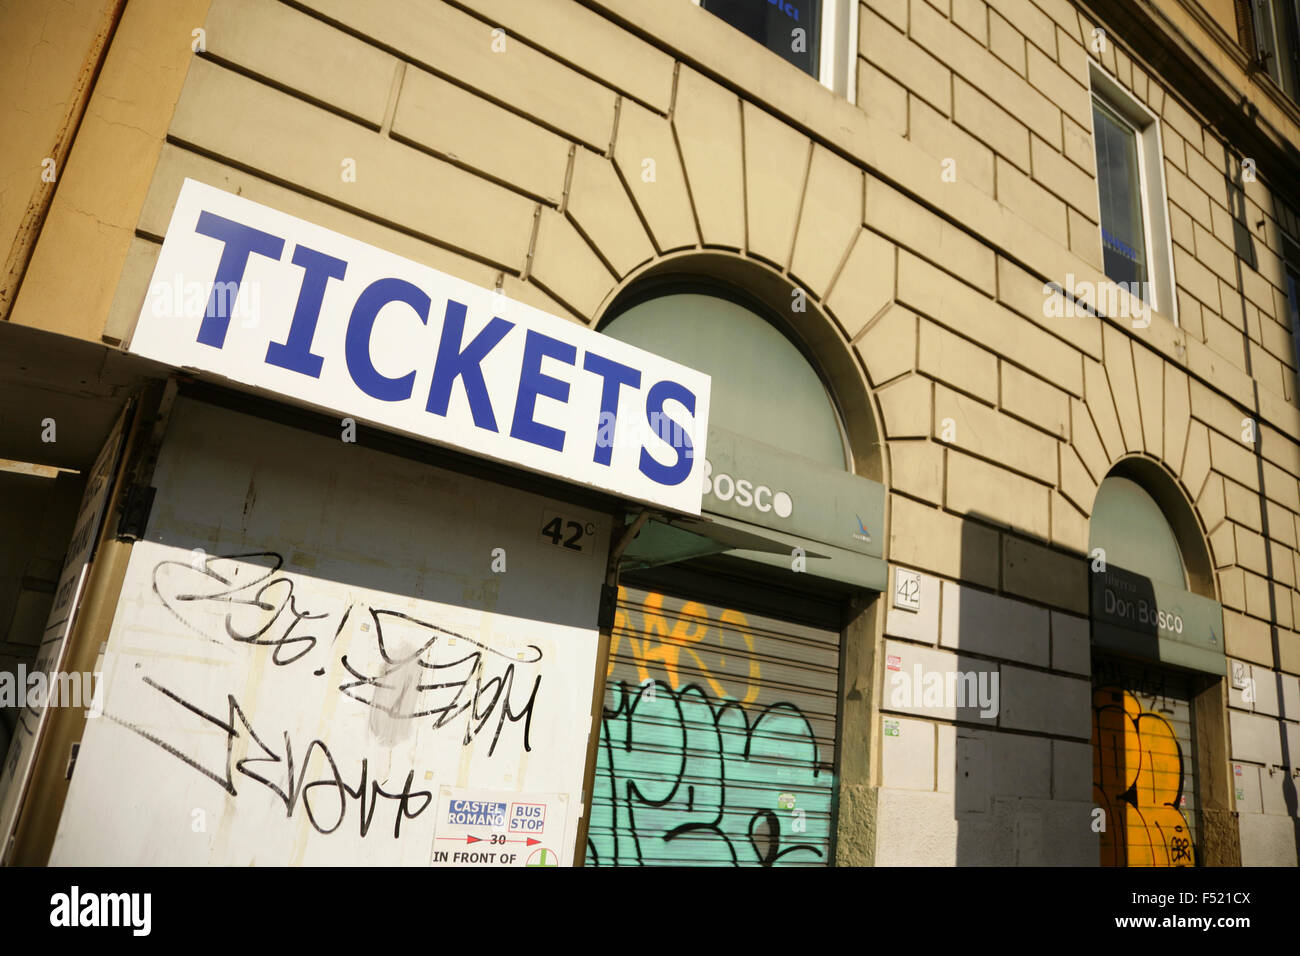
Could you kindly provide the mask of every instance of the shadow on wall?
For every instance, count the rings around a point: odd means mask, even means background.
[[[1000,540],[990,528],[966,522],[962,544],[962,578],[1025,600],[945,582],[936,677],[923,676],[932,683],[944,680],[943,715],[957,721],[950,745],[939,727],[940,791],[944,771],[950,772],[957,865],[1192,866],[1194,836],[1183,791],[1194,755],[1177,733],[1161,688],[1140,687],[1094,654],[1107,649],[1136,660],[1158,661],[1156,624],[1139,622],[1138,608],[1158,606],[1150,580],[1112,566],[1099,574],[1083,556],[1047,551],[1039,541],[1004,532]],[[1108,622],[1124,621],[1126,628],[1091,627],[1087,616],[1093,602],[1108,609]],[[1179,714],[1184,726],[1190,719],[1190,706],[1184,702]]]
[[[275,423],[205,402],[198,393],[178,400],[169,428],[170,447],[156,475],[158,496],[146,538],[169,546],[168,557],[155,569],[156,593],[180,617],[206,603],[266,604],[277,625],[255,622],[267,631],[257,643],[269,643],[298,618],[306,622],[316,610],[302,597],[289,609],[290,579],[300,579],[319,592],[362,590],[565,626],[591,628],[596,588],[580,602],[550,582],[563,579],[563,566],[535,569],[533,574],[499,573],[491,569],[493,546],[509,539],[511,524],[494,495],[515,496],[515,491],[456,473],[431,461],[394,453],[420,447],[365,431],[341,464],[337,426],[329,419],[265,403],[247,402]],[[233,561],[252,566],[256,575],[230,591]],[[463,516],[465,530],[451,530],[445,519],[449,513]],[[303,462],[327,462],[329,467],[303,467]],[[307,644],[295,634],[282,643]]]
[[[1090,719],[1086,648],[1078,648],[1079,627],[1068,629],[1074,645],[1062,647],[1054,662],[1051,635],[1054,615],[1043,607],[992,595],[989,590],[1036,595],[1050,603],[1049,595],[1084,593],[1085,561],[1043,551],[1038,542],[995,532],[968,520],[962,527],[961,580],[979,583],[979,587],[944,584],[940,642],[949,666],[957,670],[956,684],[991,691],[974,702],[960,694],[945,702],[957,722],[950,751],[941,744],[939,755],[951,766],[957,866],[1094,865],[1097,859],[1097,836],[1090,828]]]
[[[6,686],[0,689],[0,767],[6,762],[9,743],[20,731],[31,733],[36,714],[19,705],[21,683],[25,696],[27,677],[34,669],[77,516],[85,481],[85,474],[62,472],[54,479],[11,472],[0,472],[0,673]],[[11,447],[0,447],[0,458],[13,451]]]
[[[1245,316],[1251,313],[1242,266],[1243,262],[1253,270],[1261,270],[1256,234],[1265,245],[1266,218],[1255,219],[1248,204],[1243,162],[1255,163],[1248,158],[1234,157],[1226,165],[1225,181],[1233,223],[1236,278],[1241,314]],[[1280,739],[1280,760],[1285,776],[1282,785],[1283,802],[1291,824],[1291,837],[1294,847],[1294,859],[1300,859],[1300,796],[1296,781],[1285,769],[1300,764],[1300,756],[1293,754],[1286,721],[1300,719],[1300,714],[1288,713],[1283,695],[1278,696],[1278,731]],[[1274,567],[1274,553],[1272,547],[1264,549],[1269,599],[1271,670],[1282,671],[1281,634],[1278,624],[1278,603],[1292,600],[1288,589],[1279,589]],[[1267,434],[1256,435],[1254,446],[1261,528],[1264,537],[1270,540],[1270,515],[1265,493],[1264,459]],[[1243,347],[1246,373],[1259,380],[1252,361],[1255,344],[1250,336],[1247,323],[1243,323]],[[1262,198],[1266,206],[1260,212],[1282,222],[1272,188]],[[1284,146],[1284,161],[1293,169],[1300,168],[1300,151],[1289,143]],[[1300,382],[1283,366],[1284,388],[1289,388],[1292,400],[1300,389]],[[1293,316],[1280,315],[1275,318],[1284,325],[1289,324],[1293,337],[1300,334]],[[1281,308],[1300,309],[1300,304],[1281,302]],[[1300,200],[1300,194],[1292,192],[1292,201]],[[1256,383],[1256,411],[1260,405]],[[1299,343],[1292,341],[1293,354]],[[1291,264],[1300,270],[1300,262]],[[1262,314],[1261,322],[1269,321]]]

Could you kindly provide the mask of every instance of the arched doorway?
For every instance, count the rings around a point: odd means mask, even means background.
[[[588,865],[823,865],[831,862],[838,761],[841,636],[847,596],[883,588],[883,485],[853,473],[854,458],[834,395],[808,352],[778,316],[737,288],[691,277],[646,284],[620,299],[600,327],[607,334],[710,374],[712,379],[703,528],[649,523],[623,556],[589,826]],[[750,535],[753,546],[736,547],[736,535]]]
[[[1113,866],[1192,866],[1200,864],[1204,842],[1203,805],[1216,769],[1207,744],[1222,719],[1211,704],[1225,670],[1221,606],[1213,599],[1208,555],[1189,506],[1168,477],[1151,462],[1135,459],[1122,464],[1103,480],[1096,495],[1090,529],[1093,702],[1094,797],[1101,812],[1100,863]]]

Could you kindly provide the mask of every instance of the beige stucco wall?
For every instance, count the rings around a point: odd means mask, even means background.
[[[126,5],[94,89],[22,284],[9,317],[13,321],[99,342],[130,246],[139,212],[191,56],[192,30],[202,24],[208,0],[134,0]]]
[[[108,0],[78,0],[50,5],[39,0],[0,0],[0,143],[5,144],[0,156],[0,291],[0,317],[9,304],[16,278],[9,274],[20,230],[31,205],[53,190],[61,171],[57,162],[45,166],[45,159],[55,160],[60,142],[72,139],[71,117],[93,64],[92,45],[109,4]]]
[[[1236,37],[1237,25],[1234,0],[1200,0],[1199,5],[1225,33],[1232,37]]]

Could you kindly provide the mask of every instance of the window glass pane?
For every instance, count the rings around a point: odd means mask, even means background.
[[[1277,19],[1276,35],[1278,51],[1277,58],[1279,62],[1280,85],[1292,99],[1300,99],[1300,62],[1297,58],[1297,44],[1300,40],[1296,30],[1300,27],[1296,0],[1279,0],[1274,6]]]
[[[1281,75],[1279,71],[1279,60],[1276,41],[1274,12],[1271,0],[1253,0],[1253,9],[1259,55],[1265,59],[1267,72],[1277,82],[1281,83]]]
[[[834,407],[818,373],[793,343],[776,327],[750,309],[728,299],[701,292],[685,292],[660,296],[634,305],[603,327],[604,334],[670,359],[685,362],[712,377],[709,423],[840,470],[845,464],[845,452]]]
[[[1300,370],[1300,273],[1292,269],[1289,264],[1285,274],[1285,290],[1287,298],[1287,309],[1293,340],[1293,357]],[[1297,372],[1297,381],[1300,382],[1300,372]],[[1296,268],[1300,268],[1299,262]]]
[[[1297,350],[1300,351],[1300,278],[1295,271],[1288,269],[1286,273],[1286,291],[1288,302],[1288,309],[1294,344]]]
[[[1104,548],[1106,564],[1184,589],[1187,584],[1181,552],[1176,536],[1166,516],[1157,503],[1143,487],[1128,478],[1112,475],[1104,479],[1097,491],[1089,528],[1089,550]]]
[[[1116,283],[1137,284],[1129,290],[1145,298],[1148,270],[1138,162],[1138,138],[1135,130],[1102,104],[1094,99],[1094,130],[1097,160],[1104,266],[1106,275]]]
[[[819,48],[822,0],[701,0],[701,5],[809,74],[819,76]]]
[[[1296,94],[1295,83],[1295,65],[1292,55],[1291,31],[1292,27],[1290,21],[1294,19],[1292,6],[1284,0],[1272,3],[1274,21],[1273,41],[1276,55],[1269,64],[1269,71],[1285,92],[1294,98]]]

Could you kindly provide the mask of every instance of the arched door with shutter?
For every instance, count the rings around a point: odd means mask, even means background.
[[[1111,474],[1101,483],[1094,504],[1090,530],[1093,673],[1092,727],[1094,798],[1106,825],[1098,832],[1102,866],[1195,866],[1198,860],[1198,788],[1196,700],[1199,691],[1224,674],[1221,607],[1210,598],[1190,592],[1187,556],[1167,513],[1142,483],[1124,474]]]
[[[619,593],[593,795],[587,853],[587,865],[824,865],[829,862],[834,780],[838,633],[710,603],[624,586]]]

